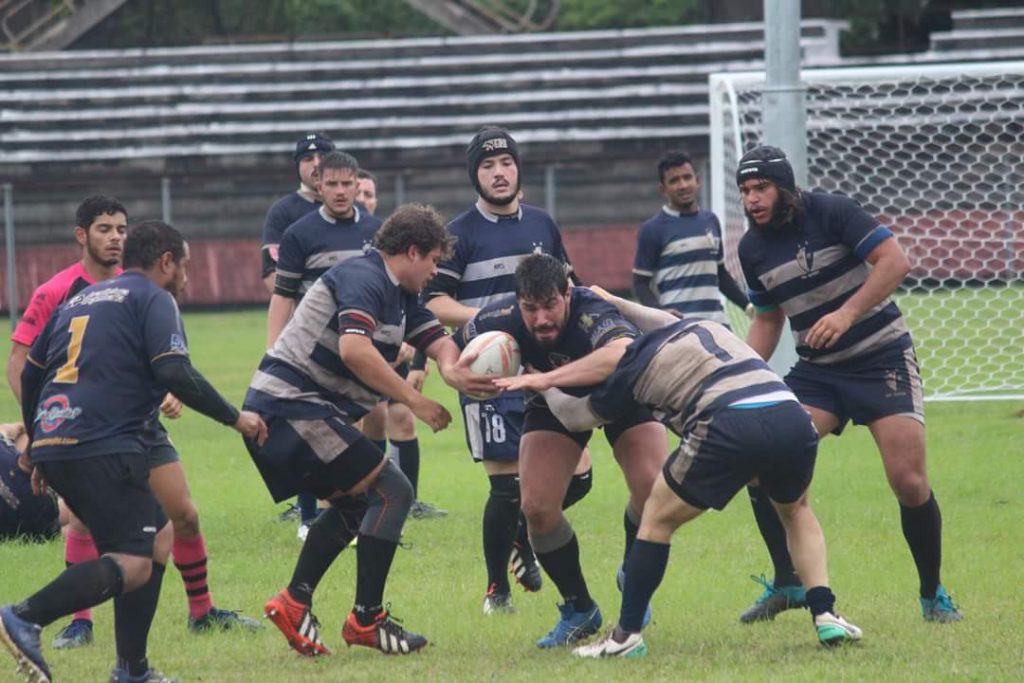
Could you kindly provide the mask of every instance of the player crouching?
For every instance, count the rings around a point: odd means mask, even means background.
[[[244,404],[266,419],[270,436],[262,446],[247,440],[247,447],[274,500],[281,501],[307,490],[330,504],[310,527],[289,584],[266,604],[265,613],[284,634],[292,648],[306,656],[330,654],[321,638],[319,623],[311,612],[313,592],[336,558],[358,534],[355,604],[344,625],[341,636],[347,644],[371,647],[388,654],[409,654],[427,645],[426,637],[406,630],[383,606],[383,593],[402,528],[414,499],[411,484],[399,468],[353,425],[386,396],[408,405],[414,415],[436,431],[446,428],[452,418],[445,408],[414,390],[391,368],[404,340],[435,360],[444,380],[461,391],[480,392],[493,389],[489,377],[469,373],[472,355],[459,362],[459,350],[432,313],[418,302],[418,293],[435,273],[438,260],[449,251],[452,240],[436,210],[422,205],[407,205],[397,209],[376,234],[374,250],[333,267],[312,285],[253,377]]]

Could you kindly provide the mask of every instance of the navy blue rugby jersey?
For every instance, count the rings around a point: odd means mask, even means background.
[[[832,364],[866,357],[876,351],[910,347],[912,341],[905,320],[890,296],[856,321],[831,349],[812,349],[804,343],[807,333],[817,320],[836,310],[862,286],[871,271],[866,259],[873,249],[894,234],[851,199],[841,195],[816,192],[803,194],[804,214],[800,225],[775,229],[751,228],[740,241],[738,252],[752,303],[762,309],[781,308],[788,318],[794,335],[798,355],[804,360],[820,364]]]
[[[550,215],[538,208],[521,203],[518,214],[508,217],[501,217],[485,212],[476,205],[454,219],[447,227],[457,239],[452,258],[439,264],[438,272],[423,294],[426,299],[445,293],[464,305],[479,308],[502,296],[514,293],[514,274],[517,266],[526,257],[535,253],[550,254],[570,266],[558,226]]]
[[[701,210],[688,214],[681,214],[665,205],[659,212],[640,227],[633,273],[650,278],[660,306],[678,311],[685,315],[709,319],[722,323],[726,320],[719,292],[718,267],[724,260],[722,234],[718,219],[712,212]]]
[[[388,362],[396,361],[402,341],[408,342],[422,351],[445,334],[437,318],[418,300],[418,295],[404,291],[387,268],[380,252],[372,250],[367,254],[344,261],[328,270],[307,292],[273,347],[264,356],[251,382],[245,401],[247,409],[294,419],[318,419],[341,414],[354,421],[360,418],[380,400],[381,395],[360,380],[342,360],[339,353],[340,335],[355,334],[371,337],[374,346]]]
[[[644,406],[678,435],[682,436],[698,422],[717,410],[733,405],[774,403],[786,400],[797,401],[795,395],[755,352],[721,324],[695,318],[685,318],[670,325],[647,333],[633,341],[613,372],[606,381],[590,394],[590,406],[603,420],[612,421],[629,414],[638,404]]]
[[[309,212],[286,229],[280,245],[275,286],[275,294],[295,299],[301,298],[317,279],[333,266],[347,259],[367,253],[372,247],[374,236],[383,221],[356,207],[351,219],[334,219],[321,206],[317,211]]]
[[[262,231],[262,245],[261,249],[262,263],[262,277],[267,277],[275,272],[281,240],[287,228],[305,215],[315,210],[321,205],[319,201],[308,198],[299,192],[295,191],[279,199],[272,204],[266,215]]]
[[[143,453],[142,436],[143,424],[154,416],[166,392],[155,380],[153,369],[159,363],[188,361],[187,342],[177,304],[172,296],[141,272],[131,271],[109,280],[87,287],[59,308],[31,349],[27,360],[44,370],[43,382],[31,427],[33,461],[72,459],[119,453]]]
[[[539,371],[546,372],[580,358],[616,339],[637,337],[641,332],[621,315],[616,308],[589,290],[577,287],[572,289],[567,323],[553,348],[545,348],[536,341],[525,325],[515,296],[504,297],[486,306],[456,334],[455,340],[462,348],[473,338],[484,332],[503,331],[513,336],[519,343],[523,365],[530,365]],[[578,396],[586,395],[592,389],[587,387],[566,388],[567,393]]]

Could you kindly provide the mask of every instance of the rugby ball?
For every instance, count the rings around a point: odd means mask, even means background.
[[[521,355],[518,343],[511,335],[501,331],[490,331],[481,334],[471,339],[462,352],[463,357],[474,352],[478,354],[475,360],[471,363],[470,368],[475,373],[500,377],[510,377],[519,374],[521,359]],[[468,394],[471,398],[482,400],[490,398],[499,393],[497,391],[486,395]]]

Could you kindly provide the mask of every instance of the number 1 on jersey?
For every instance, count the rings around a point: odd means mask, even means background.
[[[79,371],[77,364],[85,331],[89,321],[89,315],[73,317],[68,328],[71,335],[67,350],[67,362],[57,370],[52,382],[59,383],[77,383],[79,376]]]

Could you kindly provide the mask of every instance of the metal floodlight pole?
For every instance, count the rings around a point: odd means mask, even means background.
[[[4,205],[5,239],[7,279],[7,294],[10,319],[12,331],[16,328],[18,321],[18,306],[15,246],[15,230],[13,212],[13,189],[12,184],[6,182],[3,186]]]
[[[763,102],[763,130],[764,142],[784,150],[792,163],[797,184],[803,186],[807,184],[805,89],[800,80],[800,62],[801,58],[800,33],[801,12],[799,0],[764,0],[766,81]]]

